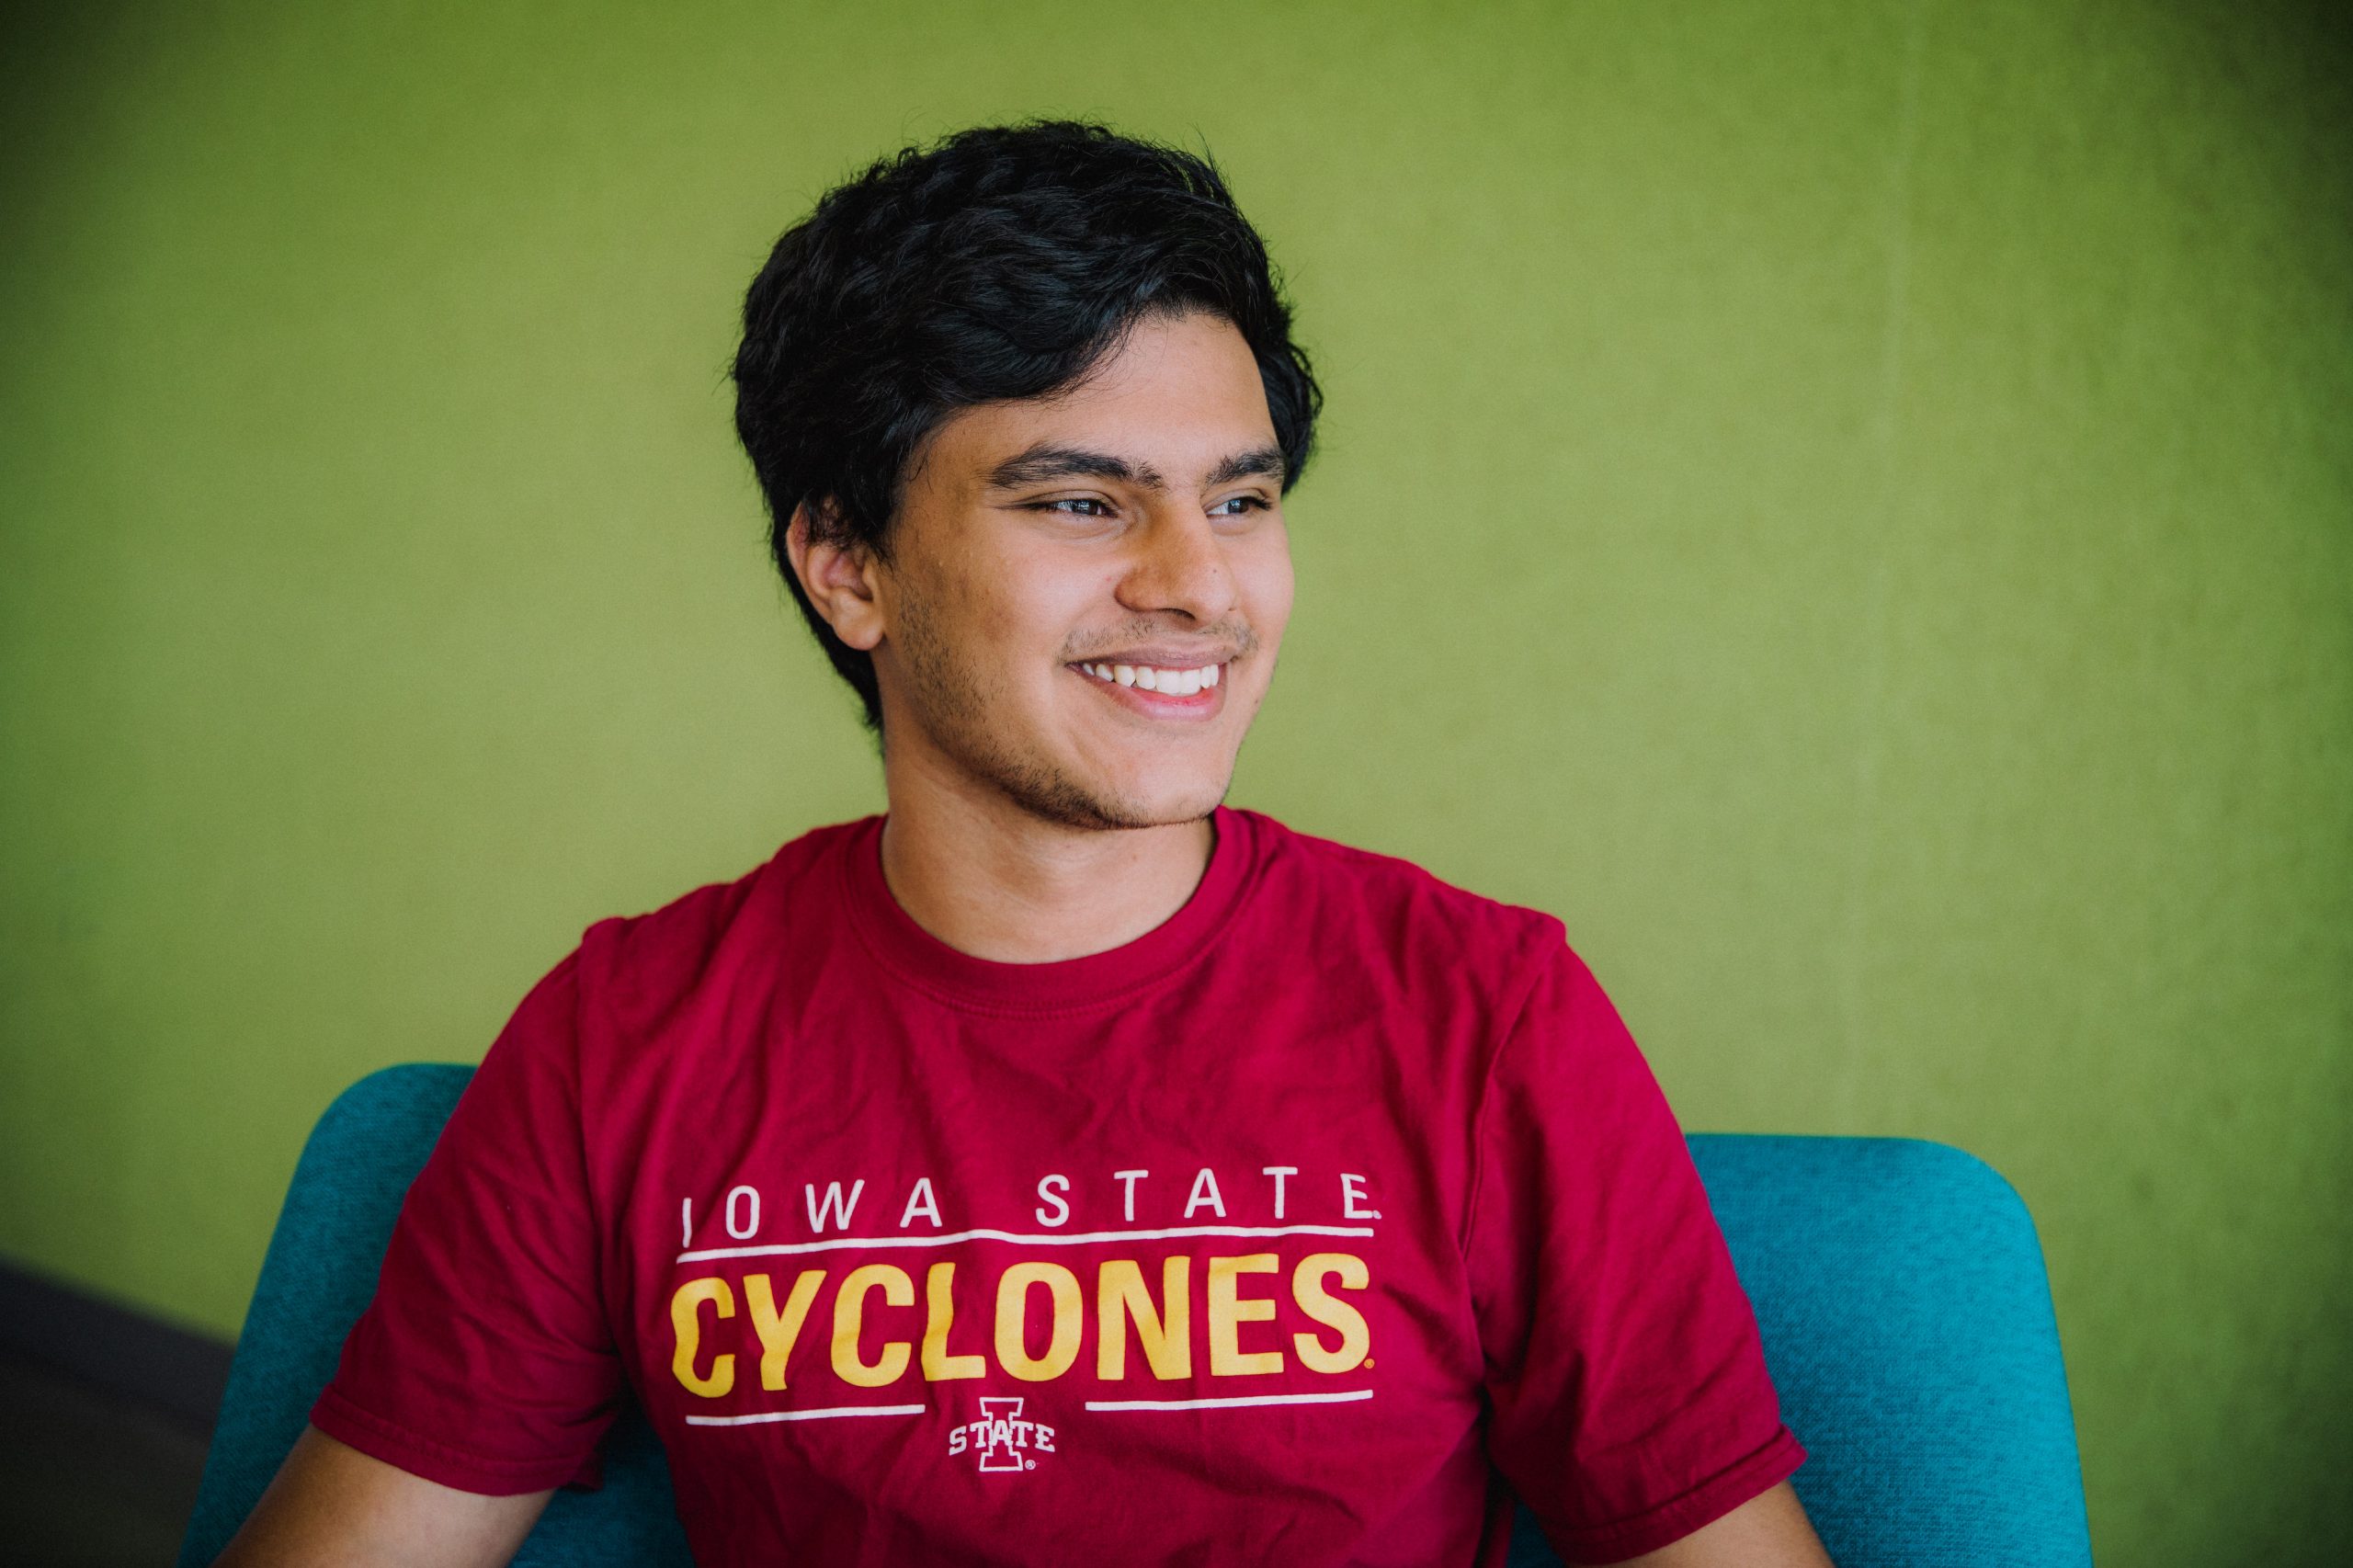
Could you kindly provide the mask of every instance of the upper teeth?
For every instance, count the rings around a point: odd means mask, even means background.
[[[1168,668],[1122,664],[1089,663],[1079,667],[1097,678],[1126,687],[1131,686],[1172,695],[1191,695],[1218,685],[1222,666],[1215,664],[1191,668]]]

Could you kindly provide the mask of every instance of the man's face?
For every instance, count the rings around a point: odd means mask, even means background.
[[[952,415],[917,454],[892,533],[890,560],[874,566],[875,661],[893,779],[914,767],[959,790],[977,787],[1048,820],[1086,828],[1142,827],[1199,819],[1223,798],[1242,740],[1267,689],[1292,600],[1292,574],[1281,507],[1281,461],[1256,366],[1240,332],[1219,317],[1195,313],[1143,319],[1080,385],[1048,399],[987,404]]]

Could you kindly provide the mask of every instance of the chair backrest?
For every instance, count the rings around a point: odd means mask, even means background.
[[[178,1561],[182,1568],[204,1568],[223,1550],[307,1424],[309,1411],[335,1371],[343,1340],[370,1300],[399,1206],[473,1071],[462,1065],[415,1064],[381,1070],[346,1090],[323,1116],[301,1153],[241,1333],[195,1507]],[[601,1489],[558,1492],[514,1562],[541,1568],[692,1568],[662,1450],[642,1417],[626,1410],[607,1440]]]
[[[1787,1421],[1812,1452],[1796,1485],[1834,1558],[1851,1568],[1993,1568],[1996,1564],[2088,1565],[2089,1554],[2073,1424],[2040,1253],[2025,1207],[1998,1174],[1958,1149],[1905,1140],[1699,1135],[1690,1145],[1758,1318]],[[209,1565],[258,1499],[334,1370],[343,1338],[368,1302],[398,1206],[472,1073],[464,1066],[413,1065],[382,1070],[347,1090],[324,1115],[301,1155],[247,1315],[180,1562],[183,1568]],[[686,1568],[690,1563],[659,1443],[641,1417],[626,1412],[608,1440],[600,1491],[558,1493],[516,1563]],[[1554,1562],[1523,1512],[1511,1553],[1515,1565]]]
[[[2089,1567],[2090,1554],[2075,1436],[2044,1265],[2032,1221],[2020,1198],[1993,1168],[1957,1148],[1914,1140],[1697,1134],[1690,1149],[1757,1319],[1786,1421],[1810,1451],[1794,1485],[1835,1561],[1852,1568]]]

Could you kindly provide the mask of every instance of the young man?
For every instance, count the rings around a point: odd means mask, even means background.
[[[1293,595],[1281,500],[1307,461],[1319,398],[1257,238],[1204,162],[1082,125],[978,130],[877,165],[785,235],[748,294],[737,423],[773,512],[775,551],[801,608],[881,736],[889,815],[806,835],[756,871],[636,919],[602,922],[529,996],[494,1045],[407,1200],[374,1301],[278,1480],[225,1562],[494,1562],[511,1553],[554,1487],[585,1474],[625,1388],[660,1432],[699,1562],[1499,1564],[1517,1493],[1571,1561],[1812,1565],[1825,1562],[1785,1481],[1803,1454],[1779,1420],[1752,1320],[1672,1116],[1616,1013],[1554,921],[1222,805],[1239,746],[1272,678]]]

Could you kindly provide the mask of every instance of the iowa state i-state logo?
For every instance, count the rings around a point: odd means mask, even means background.
[[[1020,1417],[1026,1402],[1022,1397],[983,1397],[979,1402],[983,1415],[950,1430],[948,1450],[951,1456],[976,1450],[978,1457],[977,1470],[983,1472],[1020,1471],[1037,1468],[1035,1454],[1054,1452],[1054,1427]]]

